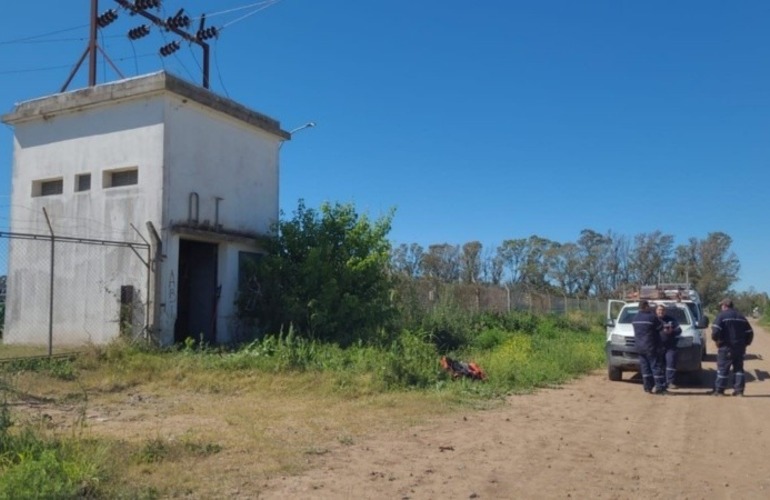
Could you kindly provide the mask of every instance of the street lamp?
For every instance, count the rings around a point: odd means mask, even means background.
[[[312,128],[316,126],[316,122],[311,121],[304,124],[289,131],[288,132],[289,137],[289,141],[293,135],[294,134],[299,131],[304,130],[302,129]],[[279,146],[279,150],[283,145],[286,141],[287,140],[282,140]]]
[[[293,129],[288,132],[290,136],[295,133],[299,131],[307,128],[311,128],[316,126],[315,122],[310,121],[299,127]]]

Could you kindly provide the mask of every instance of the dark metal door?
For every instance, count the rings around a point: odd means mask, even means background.
[[[177,316],[175,328],[175,342],[182,342],[188,337],[212,344],[216,343],[216,321],[218,296],[217,275],[218,248],[216,244],[180,239],[178,276],[179,274]]]

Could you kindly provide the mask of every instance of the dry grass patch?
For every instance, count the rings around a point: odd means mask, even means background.
[[[205,370],[185,373],[172,366],[165,372],[156,372],[148,382],[138,383],[131,375],[129,384],[110,369],[82,372],[77,381],[57,380],[40,373],[26,372],[18,376],[17,382],[27,396],[14,402],[14,410],[28,419],[44,418],[62,432],[77,432],[82,439],[95,440],[108,446],[113,467],[122,473],[115,479],[117,486],[126,490],[139,488],[147,497],[191,495],[195,497],[241,495],[248,491],[258,491],[265,479],[278,475],[296,473],[309,466],[315,456],[322,455],[340,446],[348,446],[373,433],[415,424],[443,411],[454,403],[446,394],[418,392],[376,393],[366,390],[366,384],[340,388],[338,378],[324,373],[267,374],[249,371],[227,372]]]
[[[33,345],[21,344],[6,344],[0,343],[0,360],[35,357],[49,357],[49,350],[47,345],[43,345],[37,344]],[[51,355],[55,357],[66,357],[83,352],[89,348],[85,346],[69,345],[53,345],[51,351]]]

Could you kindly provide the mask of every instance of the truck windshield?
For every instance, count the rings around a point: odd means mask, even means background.
[[[673,317],[680,325],[689,325],[690,323],[689,317],[683,308],[675,307],[668,307],[666,310],[666,315]],[[622,324],[631,324],[638,311],[638,306],[630,306],[625,308],[624,308],[620,315],[618,322]]]
[[[619,318],[618,322],[624,324],[631,324],[638,311],[638,307],[633,306],[629,307],[623,309]]]
[[[672,308],[666,308],[666,314],[672,317],[681,325],[689,325],[690,323],[689,318],[684,309],[681,309],[677,307]]]

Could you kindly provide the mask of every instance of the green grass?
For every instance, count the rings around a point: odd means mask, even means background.
[[[234,349],[211,347],[191,340],[179,348],[161,349],[120,341],[104,347],[92,347],[74,359],[14,361],[0,364],[0,386],[6,397],[39,398],[81,408],[81,412],[99,396],[101,406],[114,395],[123,400],[135,389],[173,398],[194,394],[198,413],[205,412],[208,419],[225,413],[232,434],[209,435],[201,430],[177,440],[160,434],[140,442],[92,437],[81,420],[81,427],[60,434],[45,428],[45,419],[15,421],[8,404],[0,404],[0,498],[154,498],[186,494],[204,486],[203,479],[188,476],[192,460],[227,460],[229,446],[249,446],[267,466],[265,472],[297,469],[307,449],[326,449],[329,443],[353,444],[360,433],[394,419],[410,422],[460,405],[478,409],[501,403],[503,396],[559,384],[604,365],[604,336],[599,321],[587,316],[560,317],[519,314],[502,317],[485,316],[462,318],[456,324],[450,315],[428,324],[454,332],[439,342],[430,327],[403,331],[385,347],[360,344],[345,348],[295,337],[291,331]],[[440,368],[439,359],[444,352],[460,360],[477,362],[487,374],[486,381],[454,380]],[[303,431],[276,439],[274,431],[260,427],[272,422]],[[445,340],[451,337],[456,348],[447,352]],[[238,402],[224,411],[225,397]]]
[[[0,499],[49,498],[79,498],[91,496],[98,493],[100,484],[104,481],[107,460],[103,453],[104,447],[100,444],[91,440],[64,438],[57,436],[48,436],[43,427],[29,423],[16,430],[6,402],[0,405],[0,477]]]

